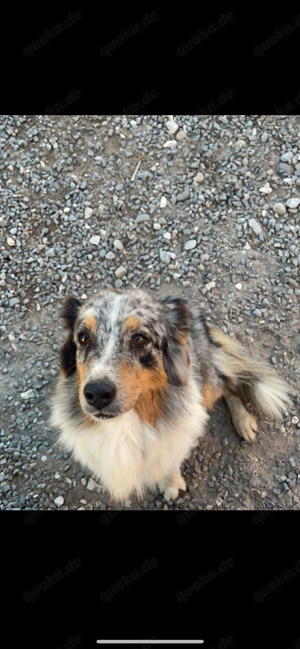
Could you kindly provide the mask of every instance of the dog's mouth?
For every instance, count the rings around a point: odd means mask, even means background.
[[[116,417],[116,415],[106,415],[100,412],[100,413],[92,415],[99,419],[110,419]]]

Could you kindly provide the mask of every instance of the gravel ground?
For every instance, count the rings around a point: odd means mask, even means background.
[[[187,510],[182,521],[186,522],[189,509],[300,509],[300,436],[299,403],[300,365],[299,284],[300,136],[298,116],[137,116],[0,116],[0,260],[0,335],[1,339],[0,366],[1,395],[0,468],[1,508],[26,510],[61,509],[116,509],[113,502],[81,467],[57,444],[57,432],[49,428],[49,403],[58,374],[58,353],[63,337],[58,311],[67,292],[83,299],[101,287],[146,287],[162,293],[179,293],[201,302],[209,319],[252,351],[270,362],[295,390],[294,404],[283,423],[275,425],[259,417],[259,435],[252,446],[237,437],[224,403],[217,403],[204,436],[183,468],[189,489],[172,505],[158,493],[148,493],[142,502],[134,498],[117,509],[165,509]],[[38,513],[32,511],[27,520],[33,523]]]

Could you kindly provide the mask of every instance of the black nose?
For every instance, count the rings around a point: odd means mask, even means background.
[[[111,403],[114,398],[116,393],[116,389],[114,385],[110,383],[88,383],[84,389],[84,395],[88,403],[96,408],[100,410]]]

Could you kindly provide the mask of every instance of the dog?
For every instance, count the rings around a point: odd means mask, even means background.
[[[209,411],[220,396],[225,398],[236,430],[243,440],[251,442],[255,439],[257,428],[256,418],[243,407],[247,402],[274,418],[280,419],[290,402],[288,386],[264,363],[250,358],[242,346],[207,321],[201,309],[184,298],[172,296],[153,297],[152,293],[139,289],[105,289],[83,302],[75,297],[67,296],[62,309],[62,316],[68,333],[60,352],[60,377],[53,400],[51,424],[60,429],[60,442],[83,466],[88,467],[115,501],[124,502],[135,492],[140,498],[146,489],[158,486],[167,501],[177,499],[180,490],[186,490],[185,481],[180,472],[181,464],[204,433]]]

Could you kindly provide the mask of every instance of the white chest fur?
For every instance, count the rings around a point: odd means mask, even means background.
[[[199,392],[195,389],[190,392],[191,399],[188,409],[184,409],[176,421],[169,424],[165,421],[160,424],[158,430],[154,430],[151,426],[141,419],[136,412],[132,410],[111,420],[95,422],[95,424],[75,426],[64,418],[63,425],[57,410],[53,423],[62,429],[60,440],[65,447],[74,454],[75,459],[90,469],[96,477],[115,499],[125,501],[134,491],[141,496],[146,486],[153,487],[173,471],[179,469],[182,462],[203,433],[204,425],[208,417],[204,409],[199,402]]]

